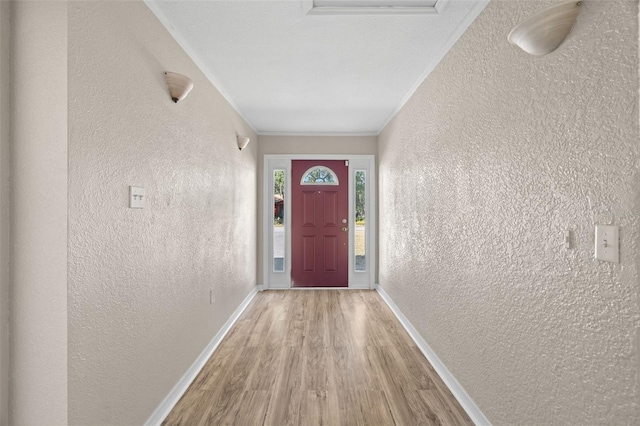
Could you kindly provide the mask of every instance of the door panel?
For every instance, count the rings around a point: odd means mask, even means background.
[[[291,223],[292,237],[292,260],[291,279],[293,287],[348,287],[348,281],[348,167],[343,160],[293,160],[292,165],[292,219]],[[315,166],[322,166],[316,170]]]
[[[316,240],[315,236],[311,235],[303,236],[302,237],[303,242],[302,247],[302,263],[303,261],[302,270],[306,272],[312,273],[316,271],[315,263],[316,257],[315,246],[316,248]]]
[[[324,237],[324,272],[337,272],[339,263],[338,256],[339,256],[338,249],[338,244],[337,237],[331,235]]]
[[[313,191],[303,191],[302,194],[302,226],[307,227],[316,227],[315,217],[316,211],[316,207],[315,190]]]
[[[339,222],[338,215],[338,191],[324,191],[324,213],[323,218],[325,227],[337,227]]]

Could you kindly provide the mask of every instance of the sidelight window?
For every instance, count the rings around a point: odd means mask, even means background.
[[[273,204],[274,208],[273,219],[273,272],[284,272],[285,236],[285,170],[278,169],[273,171]]]
[[[366,171],[362,170],[355,170],[355,195],[354,204],[355,210],[354,214],[355,218],[354,226],[355,238],[355,271],[361,272],[366,271],[366,212],[365,208],[366,204]]]

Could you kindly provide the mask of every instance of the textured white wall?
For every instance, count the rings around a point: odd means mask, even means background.
[[[9,268],[10,248],[9,220],[10,208],[9,204],[10,190],[9,183],[10,175],[9,171],[10,165],[10,107],[9,97],[10,89],[10,69],[9,65],[10,53],[10,2],[0,1],[0,426],[8,425],[9,418],[8,414],[9,352]]]
[[[312,154],[327,155],[331,154],[376,155],[377,151],[377,136],[282,136],[259,136],[258,144],[259,148],[258,179],[258,203],[259,219],[263,214],[263,196],[264,178],[263,174],[264,162],[264,154]],[[260,218],[258,226],[258,257],[257,282],[263,285],[263,267],[262,263],[263,255],[263,223]]]
[[[375,155],[377,152],[377,136],[285,136],[287,135],[276,136],[264,135],[259,137],[259,151],[260,155],[271,154],[342,154],[365,155]]]
[[[638,123],[638,7],[635,1],[585,1],[573,33],[556,52],[538,59],[508,44],[506,37],[514,25],[554,1],[492,1],[379,137],[380,225],[380,282],[493,424],[640,424],[639,339],[640,187],[640,153]],[[593,225],[611,223],[621,226],[621,263],[617,265],[593,260]],[[572,249],[563,248],[563,230],[572,230]]]
[[[12,172],[11,217],[11,279],[10,388],[10,425],[66,424],[67,420],[67,175],[67,3],[62,1],[17,1],[12,4],[11,58],[12,64],[11,98],[12,102],[11,155]]]
[[[72,4],[69,20],[69,418],[71,424],[140,424],[144,422],[256,284],[256,137],[142,2],[80,2]],[[187,99],[176,104],[170,100],[163,74],[165,70],[180,72],[192,78],[196,86]],[[146,187],[147,206],[144,210],[127,209],[129,184]],[[255,141],[241,153],[236,146],[236,132],[248,135]],[[210,288],[215,292],[215,304],[209,304]]]

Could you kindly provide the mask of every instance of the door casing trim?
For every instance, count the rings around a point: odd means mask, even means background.
[[[273,272],[271,266],[271,260],[273,256],[272,209],[271,188],[273,184],[273,169],[285,169],[285,200],[291,200],[291,160],[344,160],[349,161],[349,211],[351,215],[354,210],[355,187],[354,176],[354,170],[367,170],[366,208],[367,213],[366,234],[367,272],[355,272],[355,252],[354,232],[349,232],[349,286],[344,288],[359,289],[374,289],[377,265],[377,241],[376,166],[375,155],[352,155],[332,154],[328,155],[306,154],[265,154],[263,172],[263,232],[263,255],[262,259],[263,273],[263,289],[291,289],[291,224],[289,219],[291,215],[291,203],[285,203],[285,265],[284,272]]]

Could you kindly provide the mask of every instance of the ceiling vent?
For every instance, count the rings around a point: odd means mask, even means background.
[[[418,15],[429,14],[435,15],[440,14],[448,0],[306,0],[305,5],[306,13],[310,15]]]

